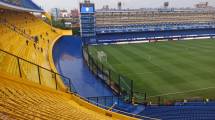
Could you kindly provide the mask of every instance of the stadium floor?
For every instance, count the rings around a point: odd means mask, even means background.
[[[215,48],[215,40],[209,39],[211,40],[200,40],[178,41],[160,42],[154,43],[132,44],[118,45],[96,46],[90,47],[93,55],[97,58],[96,51],[104,51],[107,55],[108,62],[104,64],[112,69],[117,72],[126,76],[134,81],[134,87],[135,91],[142,91],[146,92],[148,96],[154,97],[161,96],[168,99],[170,98],[172,99],[203,98],[215,98],[214,89],[215,91],[215,68],[215,58],[214,54]]]
[[[53,50],[54,56],[53,56],[57,70],[62,74],[72,79],[72,82],[75,88],[80,95],[84,97],[106,96],[112,96],[113,94],[111,90],[107,87],[104,87],[104,84],[99,80],[97,80],[95,76],[90,72],[88,68],[84,63],[82,57],[82,46],[81,41],[79,37],[65,36],[66,37],[62,37],[55,45]]]

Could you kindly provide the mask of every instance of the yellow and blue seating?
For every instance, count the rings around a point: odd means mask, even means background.
[[[65,93],[65,91],[56,91],[55,86],[56,84],[54,80],[53,72],[50,72],[51,68],[49,58],[49,48],[53,45],[53,41],[55,40],[65,32],[58,29],[53,28],[49,25],[33,15],[29,13],[25,12],[18,12],[9,10],[5,10],[1,9],[0,12],[0,72],[0,119],[20,119],[24,120],[35,119],[43,119],[50,120],[57,119],[88,120],[135,120],[136,118],[129,117],[99,108],[87,102],[74,94]],[[43,86],[38,84],[38,66],[44,67],[46,69],[40,69],[40,78]],[[20,79],[20,72],[22,76]]]

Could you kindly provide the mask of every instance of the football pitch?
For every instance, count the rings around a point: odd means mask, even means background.
[[[215,39],[206,39],[204,40],[197,40],[175,41],[162,42],[150,43],[128,44],[114,45],[108,45],[90,46],[90,53],[97,59],[97,51],[103,51],[107,56],[107,60],[108,61],[104,62],[105,66],[110,68],[114,71],[119,73],[134,81],[134,91],[142,91],[146,92],[148,96],[154,97],[159,96],[165,96],[171,98],[177,99],[200,98],[215,98]]]

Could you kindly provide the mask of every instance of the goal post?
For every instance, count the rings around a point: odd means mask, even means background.
[[[98,60],[102,63],[107,63],[107,54],[103,51],[97,51],[97,56]]]

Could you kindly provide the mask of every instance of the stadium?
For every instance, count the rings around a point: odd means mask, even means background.
[[[168,8],[168,3],[165,1],[165,8],[141,9],[121,9],[121,3],[118,4],[119,9],[112,9],[108,10],[96,9],[96,4],[86,0],[79,4],[80,23],[80,35],[74,35],[74,31],[54,27],[52,21],[53,17],[47,12],[30,0],[0,0],[0,99],[0,119],[5,120],[27,120],[31,119],[52,120],[135,120],[144,119],[148,120],[211,120],[215,119],[215,81],[214,57],[215,31],[215,8]],[[38,18],[38,14],[42,16]]]

